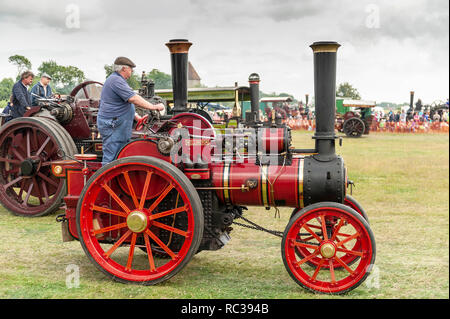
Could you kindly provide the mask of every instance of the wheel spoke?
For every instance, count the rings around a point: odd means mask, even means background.
[[[128,174],[128,172],[123,172],[124,177],[126,182],[135,206],[136,208],[139,207],[139,203],[136,196],[135,192]]]
[[[343,245],[345,243],[349,241],[358,237],[359,237],[360,234],[358,232],[354,234],[341,241],[337,242],[337,247],[339,247]]]
[[[40,172],[38,172],[37,175],[50,184],[56,187],[60,186],[59,185],[59,184],[47,176]]]
[[[177,258],[173,251],[164,244],[155,234],[148,229],[145,232],[167,253],[173,259]]]
[[[112,253],[127,239],[132,232],[133,231],[129,230],[111,247],[104,255],[104,256],[109,258]]]
[[[50,137],[47,137],[47,138],[43,143],[39,149],[36,154],[36,156],[39,156],[46,146],[50,140]]]
[[[23,178],[24,177],[20,176],[18,177],[12,181],[7,184],[6,184],[3,186],[5,190],[19,181],[23,179]]]
[[[320,261],[312,277],[311,278],[312,280],[316,280],[316,278],[324,262],[324,259],[320,259]]]
[[[316,245],[312,245],[304,243],[299,242],[293,239],[292,240],[294,241],[294,245],[300,247],[308,248],[313,249],[317,249],[318,246]]]
[[[42,199],[42,195],[40,187],[39,189],[39,184],[37,182],[35,177],[33,177],[32,180],[33,180],[33,184],[36,184],[38,193],[38,196],[40,204],[44,204],[43,200]]]
[[[122,212],[111,209],[104,207],[99,206],[92,204],[91,205],[91,209],[93,210],[102,212],[118,216],[126,218],[127,216],[128,215]]]
[[[11,147],[12,152],[21,162],[24,161],[24,157],[20,154],[16,147]]]
[[[317,240],[318,240],[319,243],[322,242],[322,239],[315,234],[315,232],[314,232],[305,224],[303,227]]]
[[[329,267],[331,279],[331,283],[335,283],[336,281],[335,277],[335,273],[334,268],[333,261],[331,258],[329,261]]]
[[[23,202],[23,201],[22,197],[24,189],[25,183],[25,179],[22,179],[21,185],[20,186],[20,190],[18,195],[18,199],[19,199],[22,204]]]
[[[129,252],[129,254],[126,267],[125,266],[125,270],[126,270],[130,271],[131,269],[133,258],[135,247],[137,235],[138,234],[134,233],[133,232],[132,237]]]
[[[153,173],[148,171],[146,177],[146,178],[141,196],[140,202],[139,204],[139,208],[137,209],[141,210],[144,208],[144,204],[146,199],[146,194],[147,196],[148,189],[150,182],[151,177]]]
[[[183,236],[187,238],[188,232],[183,231],[179,229],[166,225],[165,224],[154,221],[153,220],[152,225],[169,231]]]
[[[130,209],[128,207],[117,195],[108,185],[104,184],[102,185],[101,185],[110,195],[124,210],[128,215],[130,213]]]
[[[166,187],[166,188],[160,195],[152,204],[149,208],[149,211],[152,212],[166,196],[174,187],[172,183],[170,183],[170,185]]]
[[[46,184],[44,180],[41,180],[42,188],[47,202],[49,199],[48,191],[47,188]]]
[[[152,220],[175,214],[179,213],[180,212],[186,211],[186,206],[182,206],[180,207],[166,211],[152,215],[149,216],[149,220]]]
[[[297,262],[298,267],[299,266],[304,263],[310,260],[319,254],[319,251],[317,247],[316,246],[316,250],[310,255]]]
[[[27,207],[28,205],[28,201],[31,194],[31,192],[34,186],[34,184],[35,183],[31,182],[28,189],[27,194],[24,200],[24,203]]]
[[[331,241],[334,241],[335,240],[338,233],[338,232],[344,223],[345,222],[344,218],[341,218],[338,224],[335,229],[331,238]]]
[[[151,272],[156,270],[154,262],[154,259],[152,254],[151,245],[149,240],[149,236],[145,233],[144,234],[144,238],[147,251],[148,258]]]
[[[321,216],[321,220],[322,230],[322,235],[324,239],[324,240],[328,240],[328,236],[326,227],[325,218],[322,214]]]
[[[93,235],[95,235],[107,232],[113,230],[121,229],[122,228],[127,227],[127,223],[125,222],[126,223],[115,224],[117,225],[110,226],[96,230],[93,231]]]
[[[26,134],[26,147],[27,157],[29,158],[31,157],[31,153],[30,136],[30,131],[28,130]]]
[[[349,250],[347,249],[338,248],[337,251],[342,252],[348,254],[350,254],[362,257],[365,254],[362,252]]]
[[[13,164],[20,165],[21,163],[21,161],[20,160],[16,160],[3,157],[0,157],[0,162],[7,162],[11,164]]]
[[[338,257],[336,256],[334,257],[338,262],[338,263],[342,265],[350,274],[353,274],[354,271],[346,264]]]

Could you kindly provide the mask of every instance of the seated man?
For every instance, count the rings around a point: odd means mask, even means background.
[[[11,112],[12,118],[22,117],[27,110],[31,108],[31,95],[28,91],[28,86],[33,82],[34,74],[30,71],[23,72],[19,81],[15,83],[12,89],[12,105]]]
[[[40,82],[36,83],[31,90],[31,92],[32,106],[36,106],[38,104],[37,101],[38,97],[36,96],[39,96],[43,98],[50,98],[52,95],[52,90],[50,84],[51,78],[47,73],[43,73],[41,77]]]
[[[3,110],[2,112],[4,119],[3,123],[5,123],[11,120],[12,118],[11,114],[12,112],[12,105],[13,107],[12,101],[13,97],[11,96],[9,101],[8,101],[6,106]]]

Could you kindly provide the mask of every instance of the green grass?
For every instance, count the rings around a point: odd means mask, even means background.
[[[343,139],[343,147],[337,147],[337,152],[344,157],[350,178],[357,184],[352,193],[367,211],[377,244],[376,270],[367,281],[374,283],[378,279],[378,287],[362,285],[345,296],[315,295],[305,291],[291,279],[284,267],[280,251],[280,239],[268,234],[235,226],[231,234],[232,239],[222,250],[201,252],[192,259],[185,269],[165,283],[150,287],[120,284],[109,280],[89,262],[78,242],[62,243],[60,225],[55,222],[55,215],[32,219],[13,216],[1,207],[0,212],[0,298],[297,298],[449,298],[449,135],[420,135],[372,134],[359,139]],[[250,208],[246,216],[267,228],[284,230],[292,210],[287,208],[281,208],[281,218],[274,218],[274,210],[267,211],[262,208]],[[66,288],[66,267],[72,263],[80,267],[80,288]],[[297,147],[307,148],[314,147],[310,132],[294,131],[293,144]]]

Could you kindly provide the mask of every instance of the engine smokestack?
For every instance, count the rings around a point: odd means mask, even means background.
[[[252,123],[254,123],[259,122],[260,116],[259,111],[260,113],[259,106],[259,88],[260,78],[258,74],[256,73],[252,73],[249,77],[250,96],[251,100],[251,113],[250,117],[248,121]]]
[[[414,102],[414,91],[410,91],[410,106],[409,110],[411,110],[411,112],[414,108],[413,104]]]
[[[315,157],[321,161],[330,161],[336,157],[335,150],[335,140],[337,137],[335,134],[335,111],[336,105],[335,101],[336,91],[336,61],[337,51],[340,46],[337,42],[316,42],[311,45],[314,55],[314,87],[315,105],[316,127],[315,135],[313,137],[316,141],[316,149],[319,154]]]
[[[174,39],[165,44],[169,48],[171,55],[172,82],[173,92],[173,100],[174,106],[172,110],[173,113],[183,112],[187,110],[188,87],[187,88],[188,68],[188,52],[190,47],[192,43],[185,39]]]

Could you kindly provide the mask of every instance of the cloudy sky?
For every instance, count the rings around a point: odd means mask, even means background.
[[[156,1],[120,0],[22,1],[0,0],[0,78],[16,76],[16,68],[8,62],[8,57],[15,54],[25,55],[32,63],[34,72],[42,61],[53,59],[59,64],[76,66],[83,70],[88,78],[100,81],[104,80],[104,64],[110,64],[118,56],[123,55],[132,59],[137,65],[136,72],[156,68],[170,74],[170,59],[168,50],[164,44],[171,38],[185,38],[194,43],[188,56],[202,79],[202,83],[209,86],[230,86],[237,82],[245,86],[249,73],[256,72],[260,74],[263,92],[287,92],[302,100],[306,92],[313,96],[312,50],[308,47],[313,41],[334,40],[342,45],[338,53],[337,83],[349,82],[359,90],[363,99],[380,101],[408,102],[411,89],[426,103],[447,99],[449,95],[449,0],[443,0],[366,0],[357,1],[339,0],[172,0]]]

